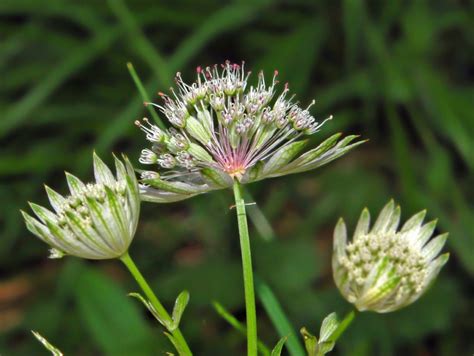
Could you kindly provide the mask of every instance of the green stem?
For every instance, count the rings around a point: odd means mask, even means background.
[[[257,356],[257,325],[254,286],[250,244],[246,212],[244,198],[243,200],[241,187],[238,181],[235,181],[233,186],[237,215],[241,251],[243,270],[243,275],[245,296],[246,312],[247,336],[247,351],[249,356]]]
[[[164,321],[166,322],[172,323],[172,319],[166,310],[158,299],[145,279],[134,262],[130,256],[127,251],[120,259],[125,265],[132,275],[145,294],[148,299],[158,313],[160,315],[167,319]],[[178,348],[181,350],[180,355],[192,356],[192,354],[179,328],[174,329],[176,330],[169,331],[173,336],[177,343],[180,347]]]

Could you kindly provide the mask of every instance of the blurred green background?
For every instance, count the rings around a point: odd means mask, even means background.
[[[344,216],[352,229],[364,205],[375,214],[391,196],[401,204],[403,219],[426,207],[429,219],[439,217],[439,231],[450,231],[447,249],[453,254],[433,288],[417,303],[400,312],[386,315],[360,314],[336,348],[334,355],[472,355],[474,351],[474,173],[474,84],[474,2],[450,0],[414,1],[246,1],[50,0],[0,0],[0,355],[47,355],[28,331],[34,328],[69,355],[160,355],[172,349],[156,324],[139,304],[125,294],[138,289],[119,262],[89,262],[71,258],[47,260],[47,247],[29,233],[20,218],[19,209],[27,209],[27,200],[48,204],[42,186],[43,182],[66,194],[64,169],[89,180],[93,148],[110,163],[110,152],[126,152],[134,163],[147,143],[132,121],[147,114],[125,64],[132,61],[152,97],[171,86],[176,71],[193,80],[195,66],[243,60],[254,73],[263,68],[270,76],[275,68],[304,105],[315,97],[317,104],[312,110],[317,118],[335,115],[313,139],[315,144],[335,132],[357,133],[371,140],[346,156],[315,172],[265,181],[248,187],[272,226],[273,232],[251,226],[255,272],[270,285],[295,327],[305,326],[316,333],[323,317],[333,311],[344,314],[349,308],[332,283],[330,264],[332,230],[339,216]],[[192,297],[181,326],[197,355],[240,355],[245,349],[245,340],[215,314],[210,302],[217,299],[243,321],[244,311],[239,248],[231,191],[220,191],[170,205],[143,204],[142,220],[131,252],[158,294],[170,308],[179,291],[187,287]],[[272,346],[279,338],[261,304],[259,308],[259,332],[262,339]]]

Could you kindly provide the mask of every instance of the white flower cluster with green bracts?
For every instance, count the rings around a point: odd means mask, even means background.
[[[133,167],[124,155],[124,163],[114,156],[116,171],[116,177],[103,161],[94,153],[94,167],[95,183],[84,184],[80,179],[66,172],[67,181],[70,191],[70,196],[64,197],[52,189],[46,186],[46,191],[54,212],[34,203],[29,204],[37,219],[22,211],[28,229],[51,247],[51,258],[61,257],[65,254],[88,259],[106,259],[119,258],[127,251],[136,231],[140,208],[139,188]]]
[[[355,305],[358,310],[362,311],[369,310],[381,313],[395,311],[416,301],[427,289],[434,280],[449,257],[448,253],[438,256],[447,238],[447,233],[438,236],[430,240],[436,225],[436,220],[422,225],[427,211],[421,211],[412,217],[397,231],[400,219],[400,206],[396,207],[392,199],[381,211],[373,227],[369,230],[370,222],[370,215],[368,210],[364,209],[358,222],[352,241],[348,244],[346,226],[341,218],[334,231],[333,273],[336,285],[347,300]]]
[[[304,110],[288,96],[288,85],[284,86],[283,91],[274,99],[277,82],[275,73],[270,85],[266,84],[263,73],[259,73],[257,85],[247,88],[247,81],[250,73],[245,73],[244,66],[226,62],[221,69],[216,66],[197,70],[197,81],[190,85],[185,83],[178,72],[176,79],[178,90],[173,92],[173,98],[161,93],[163,105],[155,104],[172,125],[172,129],[164,130],[146,120],[135,122],[146,134],[146,139],[152,143],[151,147],[143,150],[138,162],[153,166],[153,170],[142,171],[142,200],[164,202],[178,201],[208,191],[230,187],[236,179],[245,184],[263,179],[312,170],[337,158],[364,141],[353,142],[357,136],[348,136],[340,140],[341,134],[333,135],[315,148],[302,154],[306,141],[300,138],[316,133],[326,120],[318,121],[308,112],[314,101]]]

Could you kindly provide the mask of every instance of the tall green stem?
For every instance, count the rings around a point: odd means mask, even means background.
[[[246,312],[247,336],[247,351],[249,356],[257,356],[257,325],[254,286],[251,253],[245,203],[242,194],[241,186],[238,181],[235,181],[233,187],[237,216],[241,251],[243,270],[243,275],[245,296]]]
[[[127,252],[120,258],[132,275],[145,294],[148,299],[151,303],[157,312],[166,319],[165,322],[170,323],[172,322],[172,319],[166,310],[158,299],[145,279],[134,262],[130,256]],[[173,336],[177,343],[180,347],[178,348],[181,350],[180,355],[185,356],[191,356],[192,354],[179,328],[174,329],[176,330],[169,331]]]

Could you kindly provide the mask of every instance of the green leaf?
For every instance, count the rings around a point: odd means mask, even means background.
[[[355,316],[355,311],[351,311],[351,312],[347,314],[345,318],[340,322],[339,322],[337,327],[331,334],[328,339],[329,340],[336,342],[343,333],[352,322]]]
[[[218,302],[214,301],[212,304],[217,313],[225,320],[236,330],[242,335],[246,338],[247,331],[246,326],[239,321],[228,311]],[[270,351],[268,347],[262,342],[258,339],[257,344],[258,351],[262,354],[267,356],[270,355]]]
[[[134,292],[133,293],[129,293],[128,296],[135,298],[142,302],[145,307],[149,310],[158,322],[166,328],[168,329],[173,325],[170,325],[167,321],[167,317],[162,315],[155,309],[151,303],[151,302],[144,298],[141,294]]]
[[[335,345],[335,342],[331,341],[323,341],[319,340],[321,341],[318,344],[318,349],[317,356],[322,356],[331,351],[332,351]]]
[[[334,313],[334,312],[330,314],[323,320],[320,331],[320,342],[324,342],[330,340],[331,335],[334,333],[337,328],[339,324],[336,313]]]
[[[180,321],[184,312],[185,309],[189,301],[190,296],[188,291],[185,290],[179,294],[175,302],[174,308],[173,309],[172,316],[173,324],[171,329],[168,330],[172,331],[179,327]]]
[[[303,355],[305,354],[302,346],[291,324],[277,299],[271,290],[270,287],[260,280],[256,280],[256,288],[257,294],[273,324],[281,337],[288,337],[287,347],[291,355]]]
[[[287,339],[287,337],[282,337],[278,342],[271,352],[271,356],[280,356],[284,345]]]
[[[140,78],[136,72],[132,63],[127,63],[127,68],[142,98],[143,102],[147,103],[151,101],[146,90]],[[165,130],[166,126],[160,118],[156,112],[154,105],[146,105],[146,107],[152,117],[154,121],[161,129]]]
[[[300,332],[303,337],[304,342],[306,350],[308,356],[317,356],[318,344],[316,336],[315,336],[308,332],[308,330],[304,327],[300,329]]]

